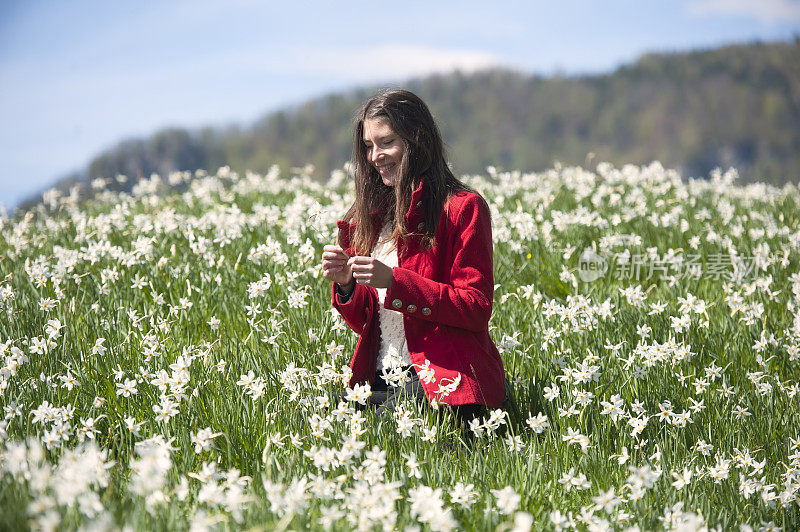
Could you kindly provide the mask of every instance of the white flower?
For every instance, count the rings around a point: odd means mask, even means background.
[[[631,473],[628,478],[628,483],[632,486],[636,487],[651,488],[660,475],[660,470],[655,470],[646,465],[638,467],[630,465],[629,470]]]
[[[529,532],[533,525],[533,518],[531,514],[524,512],[519,512],[515,513],[514,520],[514,524],[509,528],[510,532]]]
[[[92,354],[98,356],[103,356],[107,349],[103,344],[105,342],[105,338],[97,338],[94,345],[92,349]]]
[[[716,464],[708,467],[707,473],[709,477],[713,479],[715,483],[719,484],[723,480],[728,479],[730,466],[731,461],[722,459],[718,455],[717,459]]]
[[[494,489],[489,491],[495,496],[498,508],[500,512],[506,515],[510,515],[516,511],[519,505],[521,498],[511,486],[507,486],[501,490]]]
[[[590,443],[589,438],[573,428],[569,427],[567,435],[562,435],[563,440],[570,444],[579,444],[583,452],[586,453]]]
[[[559,387],[554,383],[552,387],[548,386],[544,387],[545,394],[544,395],[545,399],[552,401],[558,397],[560,393]]]
[[[524,447],[524,443],[519,435],[513,436],[510,434],[508,434],[505,439],[505,442],[510,451],[517,452],[521,451]]]
[[[221,433],[212,433],[211,428],[204,428],[197,432],[198,433],[191,432],[191,440],[195,447],[195,452],[200,453],[203,451],[208,451],[214,438],[221,435]]]
[[[575,529],[576,525],[572,517],[572,515],[570,512],[569,516],[562,514],[560,510],[556,510],[550,513],[550,518],[551,522],[556,530],[559,531],[567,529]]]
[[[435,374],[432,368],[430,368],[430,361],[426,358],[422,366],[416,364],[418,376],[421,381],[426,384],[430,384],[436,382]]]
[[[288,296],[287,301],[289,308],[300,308],[304,307],[308,305],[308,301],[306,299],[309,293],[304,289],[297,290],[293,289],[290,290]]]
[[[60,377],[63,383],[63,387],[70,391],[76,386],[79,386],[80,384],[74,377],[68,369],[66,375]]]
[[[169,421],[172,417],[178,413],[177,404],[168,397],[162,395],[160,404],[151,406],[153,410],[156,414],[155,419],[158,421],[165,422]]]
[[[41,311],[48,312],[56,306],[57,302],[50,298],[44,298],[39,301],[39,307]]]
[[[584,473],[580,472],[576,474],[573,466],[569,471],[562,474],[562,476],[558,482],[563,485],[570,491],[573,487],[581,490],[589,489],[591,485]]]
[[[480,419],[476,417],[468,422],[468,427],[471,432],[477,437],[483,436],[484,431],[484,427]]]
[[[415,453],[412,452],[408,454],[402,454],[406,459],[406,464],[409,470],[408,474],[410,478],[414,478],[421,479],[422,475],[420,469],[421,463],[416,459]]]
[[[627,449],[624,445],[621,452],[618,456],[617,454],[611,456],[610,458],[616,458],[619,464],[623,465],[627,462],[629,458],[629,454]]]
[[[703,440],[701,439],[696,443],[695,448],[696,450],[705,456],[710,456],[713,451],[714,447],[712,444],[708,444]]]
[[[619,395],[613,395],[608,402],[605,401],[601,401],[601,405],[604,407],[600,414],[610,415],[612,421],[616,422],[625,413],[623,409],[624,403]]]
[[[477,500],[478,496],[473,484],[464,484],[461,482],[457,482],[453,487],[450,494],[450,499],[452,504],[458,504],[466,508],[472,504]]]
[[[434,489],[423,485],[418,487],[410,489],[408,499],[411,503],[410,514],[421,522],[427,524],[435,531],[442,531],[455,529],[457,525],[450,509],[445,507],[441,497],[441,489]]]
[[[357,384],[351,389],[347,389],[345,396],[345,400],[357,402],[363,405],[366,405],[367,401],[371,395],[371,387],[369,383],[362,384]]]
[[[675,480],[672,484],[672,486],[679,490],[689,485],[691,481],[692,473],[690,469],[684,468],[681,474],[675,471],[672,472],[672,475]]]
[[[135,418],[131,417],[126,417],[124,420],[125,426],[129,433],[136,437],[141,437],[141,434],[139,433],[139,429],[144,422],[136,423]]]
[[[606,492],[600,492],[597,496],[592,498],[592,499],[598,507],[602,508],[606,513],[611,514],[616,507],[624,501],[615,495],[613,487]]]
[[[52,319],[47,322],[46,326],[45,331],[49,339],[55,340],[59,338],[61,329],[64,327],[58,319]]]
[[[126,378],[124,383],[116,382],[117,390],[117,395],[121,395],[126,398],[131,396],[137,394],[137,381],[134,379],[128,379]]]
[[[422,427],[422,432],[423,434],[421,438],[422,441],[434,441],[436,437],[438,429],[437,425],[434,425],[430,427]]]
[[[499,409],[494,409],[489,412],[489,418],[485,420],[484,427],[488,432],[492,432],[497,429],[503,424],[506,424],[506,418],[507,414],[504,410],[497,408]]]
[[[691,316],[688,314],[683,314],[679,317],[670,316],[671,323],[671,327],[676,333],[680,333],[691,324]]]
[[[630,418],[627,423],[632,427],[631,436],[636,438],[643,432],[648,422],[649,418],[645,416],[641,418]]]
[[[338,358],[343,354],[344,346],[338,344],[334,341],[332,341],[325,345],[326,350],[326,354],[332,359]]]
[[[530,414],[526,422],[531,429],[536,433],[542,433],[549,427],[549,423],[547,417],[543,413],[539,413],[535,418]]]
[[[138,458],[131,462],[130,467],[132,473],[129,488],[135,494],[146,497],[160,491],[166,482],[166,476],[172,464],[169,451],[173,450],[170,446],[171,441],[165,441],[161,435],[136,443],[135,448]]]

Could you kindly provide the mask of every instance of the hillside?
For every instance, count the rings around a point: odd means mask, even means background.
[[[460,173],[482,173],[487,165],[536,171],[551,166],[555,160],[567,164],[585,164],[592,161],[644,164],[655,159],[687,176],[706,176],[712,168],[735,166],[744,181],[798,182],[800,171],[800,38],[792,42],[744,44],[687,53],[648,54],[608,75],[546,78],[505,70],[489,70],[472,74],[454,73],[409,81],[405,86],[423,96],[440,122],[456,170]],[[349,158],[351,146],[351,119],[358,107],[377,86],[349,92],[329,95],[291,109],[270,113],[248,126],[196,130],[168,129],[144,139],[128,140],[95,158],[84,172],[65,178],[74,181],[125,174],[130,177],[228,165],[234,170],[264,171],[275,162],[286,169],[311,162],[316,167],[315,178],[324,179]],[[119,186],[130,187],[135,178]]]

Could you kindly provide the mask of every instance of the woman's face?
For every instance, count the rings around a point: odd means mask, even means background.
[[[385,185],[394,186],[399,179],[399,169],[405,150],[404,142],[392,129],[388,121],[384,118],[367,118],[363,125],[363,141],[365,146],[367,158],[379,173]]]

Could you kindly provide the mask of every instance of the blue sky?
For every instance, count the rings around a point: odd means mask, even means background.
[[[47,188],[56,178],[84,167],[94,155],[126,138],[145,136],[163,127],[247,124],[267,112],[324,94],[369,83],[394,82],[433,72],[476,69],[498,65],[536,74],[604,73],[649,51],[676,51],[738,42],[784,40],[800,34],[800,0],[708,0],[680,1],[639,0],[490,2],[465,0],[457,2],[348,2],[227,0],[140,1],[1,0],[0,5],[0,115],[4,126],[0,132],[0,203],[10,208],[26,197]]]

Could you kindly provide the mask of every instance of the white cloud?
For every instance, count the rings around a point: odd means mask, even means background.
[[[701,0],[689,3],[688,12],[693,15],[736,15],[756,18],[766,23],[781,22],[800,22],[800,1],[796,0]]]
[[[269,53],[262,57],[262,67],[282,74],[323,75],[333,75],[354,82],[393,80],[441,72],[448,72],[457,69],[467,72],[471,72],[493,66],[508,65],[501,58],[491,53],[480,51],[405,44],[359,47],[299,48],[280,54]]]

